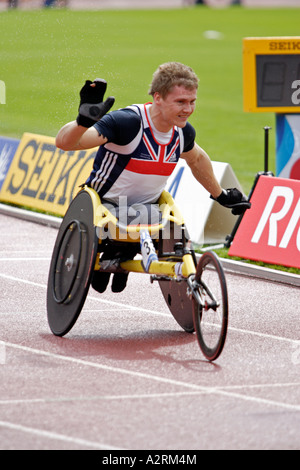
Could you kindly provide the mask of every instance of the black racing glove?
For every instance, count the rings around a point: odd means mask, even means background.
[[[244,213],[248,209],[250,209],[251,205],[246,196],[241,193],[238,189],[234,188],[230,189],[223,189],[221,195],[216,198],[210,197],[215,200],[224,207],[232,209],[232,215],[240,215]]]
[[[96,79],[93,81],[87,80],[85,84],[82,88],[80,92],[80,97],[79,114],[77,120],[78,125],[85,127],[91,127],[105,115],[109,110],[113,106],[115,99],[114,97],[108,97],[104,103],[103,99],[107,86],[107,82],[102,79]]]

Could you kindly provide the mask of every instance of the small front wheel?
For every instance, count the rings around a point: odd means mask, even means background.
[[[206,252],[201,257],[198,263],[194,283],[194,288],[196,291],[193,296],[193,315],[194,325],[199,345],[205,357],[210,361],[217,359],[222,352],[226,339],[228,323],[228,298],[226,280],[222,266],[217,256],[212,252]]]

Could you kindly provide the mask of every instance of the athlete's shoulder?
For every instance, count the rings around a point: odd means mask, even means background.
[[[100,135],[107,137],[108,141],[111,142],[122,145],[129,143],[138,133],[140,129],[141,125],[141,118],[133,109],[127,108],[123,108],[121,109],[112,111],[101,118],[101,120],[94,125]]]
[[[185,127],[182,129],[184,140],[184,147],[183,152],[186,152],[190,150],[194,147],[194,144],[196,136],[196,132],[194,127],[188,122],[187,122]]]
[[[129,108],[123,108],[116,110],[112,111],[104,116],[103,117],[99,122],[100,123],[106,123],[110,125],[125,126],[140,126],[141,118],[131,107],[127,107]]]
[[[183,131],[184,137],[188,137],[188,138],[192,137],[195,138],[196,136],[196,132],[194,127],[188,122],[187,121],[185,128],[184,126]]]
[[[109,116],[115,120],[119,122],[131,120],[131,123],[137,122],[135,123],[139,123],[141,122],[141,118],[140,114],[137,113],[133,106],[129,106],[131,107],[122,108],[118,110],[113,111],[107,115]]]

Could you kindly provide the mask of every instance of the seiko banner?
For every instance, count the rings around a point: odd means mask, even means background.
[[[78,191],[80,185],[84,183],[91,171],[97,149],[65,152],[55,147],[55,138],[25,133],[22,138],[1,189],[0,200],[3,201],[25,206],[63,216],[72,200]]]
[[[251,199],[252,206],[250,210],[245,213],[229,251],[229,255],[280,265],[291,267],[300,268],[300,181],[296,180],[272,177],[268,176],[261,176],[259,179]]]

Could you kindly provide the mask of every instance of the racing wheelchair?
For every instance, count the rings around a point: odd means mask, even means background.
[[[228,323],[228,299],[226,281],[222,266],[215,253],[208,251],[201,255],[198,261],[190,242],[182,216],[171,195],[164,190],[157,204],[156,217],[149,222],[140,219],[138,224],[126,217],[121,216],[117,209],[109,206],[100,200],[99,195],[90,187],[84,185],[69,206],[59,229],[52,256],[49,272],[47,294],[47,312],[49,326],[54,335],[63,336],[69,332],[74,325],[84,305],[93,277],[97,272],[116,273],[127,273],[131,272],[149,274],[151,283],[157,281],[170,312],[181,327],[188,333],[195,333],[201,350],[209,361],[217,360],[223,349],[226,338]],[[107,246],[120,247],[123,254],[111,259],[104,255]],[[134,259],[126,259],[126,253],[137,253]]]

